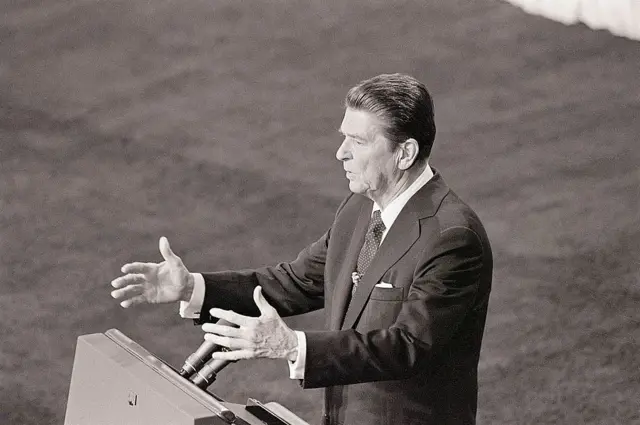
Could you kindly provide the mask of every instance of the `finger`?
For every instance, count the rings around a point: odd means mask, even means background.
[[[164,259],[168,262],[174,264],[180,261],[180,258],[171,250],[168,239],[164,236],[159,239],[159,249]]]
[[[253,295],[254,301],[256,305],[260,311],[261,315],[271,315],[276,311],[267,301],[262,294],[262,290],[261,286],[257,286],[254,290]]]
[[[243,349],[247,348],[251,346],[249,342],[245,340],[237,338],[233,338],[225,336],[220,336],[212,333],[208,333],[203,336],[206,341],[212,342],[218,345],[229,348],[230,350]]]
[[[239,328],[210,323],[207,323],[202,326],[202,330],[206,332],[212,333],[223,336],[233,337],[237,338],[237,337],[241,336],[241,332]]]
[[[111,282],[112,287],[117,288],[122,288],[128,285],[140,284],[145,282],[146,280],[145,276],[141,274],[128,274],[115,279]]]
[[[124,273],[147,273],[153,270],[158,265],[154,263],[134,262],[133,263],[129,263],[122,266],[121,271]]]
[[[129,307],[145,303],[147,302],[147,300],[143,295],[139,295],[122,302],[119,304],[124,308],[129,308]]]
[[[229,310],[223,310],[218,308],[214,308],[209,311],[211,316],[228,321],[229,322],[238,326],[246,326],[250,325],[255,318],[244,316]]]
[[[130,285],[120,289],[115,290],[111,292],[111,296],[116,299],[127,299],[142,294],[143,290],[142,285]]]
[[[219,360],[225,360],[230,361],[246,359],[256,358],[257,356],[254,351],[247,349],[239,349],[241,350],[224,351],[220,351],[214,352],[211,356],[212,359]]]

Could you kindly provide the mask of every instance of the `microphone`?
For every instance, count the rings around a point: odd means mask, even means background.
[[[194,353],[188,356],[179,372],[181,377],[188,378],[199,370],[211,356],[213,352],[221,350],[223,347],[215,343],[205,340]],[[237,327],[236,325],[222,319],[219,319],[216,324],[235,327]]]
[[[215,381],[218,372],[219,372],[227,366],[232,363],[236,362],[238,360],[224,360],[210,359],[206,364],[191,377],[191,380],[195,385],[204,390],[208,387]]]

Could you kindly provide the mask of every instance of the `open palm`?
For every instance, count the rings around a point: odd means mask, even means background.
[[[116,299],[121,300],[121,306],[127,308],[134,305],[146,303],[167,303],[183,300],[187,301],[191,294],[193,286],[192,277],[180,258],[172,252],[168,240],[163,236],[159,243],[159,249],[165,261],[158,263],[147,263],[137,262],[126,264],[122,267],[122,272],[126,274],[110,282],[115,289],[111,294]]]

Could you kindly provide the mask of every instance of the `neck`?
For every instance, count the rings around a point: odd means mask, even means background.
[[[383,210],[396,198],[403,192],[408,189],[424,171],[428,165],[426,162],[422,165],[412,167],[398,175],[396,179],[389,182],[389,189],[379,196],[371,196],[371,199]]]

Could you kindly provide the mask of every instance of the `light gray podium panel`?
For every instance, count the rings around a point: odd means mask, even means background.
[[[111,330],[103,334],[92,334],[78,337],[64,425],[214,425],[231,423],[227,418],[234,416],[221,402],[183,378],[167,365],[140,346],[116,330]]]

